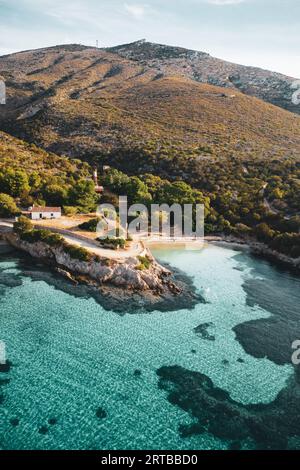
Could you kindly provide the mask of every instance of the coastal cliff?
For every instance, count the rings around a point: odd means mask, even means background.
[[[192,309],[199,303],[205,303],[204,299],[196,290],[191,279],[179,270],[169,269],[163,266],[156,261],[149,250],[146,250],[144,257],[130,257],[123,259],[110,259],[91,254],[90,259],[86,261],[75,259],[70,253],[66,252],[63,245],[52,246],[42,241],[32,243],[22,240],[19,234],[12,232],[1,235],[12,247],[28,254],[34,259],[38,260],[54,269],[56,273],[65,278],[67,282],[58,282],[57,276],[53,276],[51,281],[56,287],[75,295],[86,289],[85,295],[92,297],[106,309],[122,313],[133,313],[144,310],[148,312],[157,311],[169,311],[183,309]]]
[[[146,269],[142,269],[140,260],[134,257],[130,257],[124,260],[101,258],[95,255],[88,261],[83,261],[73,258],[69,253],[65,252],[63,246],[51,246],[42,242],[30,243],[21,239],[16,233],[10,233],[5,236],[6,240],[14,247],[28,253],[33,257],[56,265],[59,269],[61,274],[65,273],[66,277],[69,271],[69,278],[75,280],[82,276],[93,285],[111,284],[117,287],[122,287],[131,290],[145,291],[150,290],[159,294],[167,289],[176,294],[180,293],[180,289],[170,280],[171,272],[156,262],[151,253],[147,249],[147,257],[149,260],[149,267]]]

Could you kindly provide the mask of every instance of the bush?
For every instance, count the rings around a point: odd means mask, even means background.
[[[74,206],[63,206],[63,211],[64,215],[69,216],[73,216],[77,214],[78,212],[78,208]]]
[[[92,219],[79,225],[79,228],[82,230],[92,232],[96,232],[97,230],[98,223],[101,221],[101,218],[95,218],[93,219]]]
[[[50,246],[59,246],[61,245],[63,241],[63,237],[58,234],[52,232],[48,230],[41,229],[41,230],[32,229],[26,231],[20,232],[19,231],[21,239],[30,243],[42,242],[45,243]]]
[[[300,257],[300,235],[297,233],[283,233],[285,234],[280,234],[275,237],[270,244],[271,248],[277,251],[293,258],[297,258]]]
[[[97,241],[99,241],[102,248],[116,250],[119,248],[124,249],[126,245],[126,240],[122,238],[114,238],[108,237],[104,239],[98,237]]]
[[[18,213],[18,209],[13,198],[7,194],[1,193],[0,196],[0,216],[3,217],[10,217],[15,215]]]
[[[234,229],[237,234],[244,235],[250,234],[252,231],[252,229],[248,226],[242,223],[239,223],[235,225]]]
[[[67,243],[64,243],[63,246],[65,253],[67,253],[71,258],[86,262],[90,261],[92,257],[91,253],[83,247],[71,245]]]
[[[13,227],[15,232],[19,234],[33,230],[33,226],[31,222],[28,218],[24,216],[20,216],[18,220],[15,222]]]
[[[264,243],[268,243],[273,239],[276,234],[276,232],[272,229],[265,223],[261,223],[255,227],[255,232],[258,240]]]
[[[145,256],[138,256],[138,261],[139,259],[140,263],[136,268],[138,270],[144,270],[149,269],[152,263],[152,262],[151,258],[147,255]]]

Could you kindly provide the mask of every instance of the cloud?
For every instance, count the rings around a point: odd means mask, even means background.
[[[248,0],[206,0],[206,3],[210,3],[208,4],[223,6],[228,5],[232,5],[244,3]]]
[[[147,8],[147,6],[146,5],[130,4],[125,3],[124,6],[126,12],[133,16],[133,17],[137,19],[141,19],[145,16]]]

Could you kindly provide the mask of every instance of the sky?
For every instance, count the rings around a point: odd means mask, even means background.
[[[0,55],[25,50],[70,43],[77,43],[94,46],[99,40],[99,47],[106,47],[135,41],[144,38],[152,42],[174,45],[207,52],[216,57],[245,65],[252,65],[280,72],[300,79],[300,0],[127,0],[0,0]]]

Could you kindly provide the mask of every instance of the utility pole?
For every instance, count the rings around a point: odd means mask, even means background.
[[[96,40],[96,48],[99,48],[99,42],[100,41]]]

